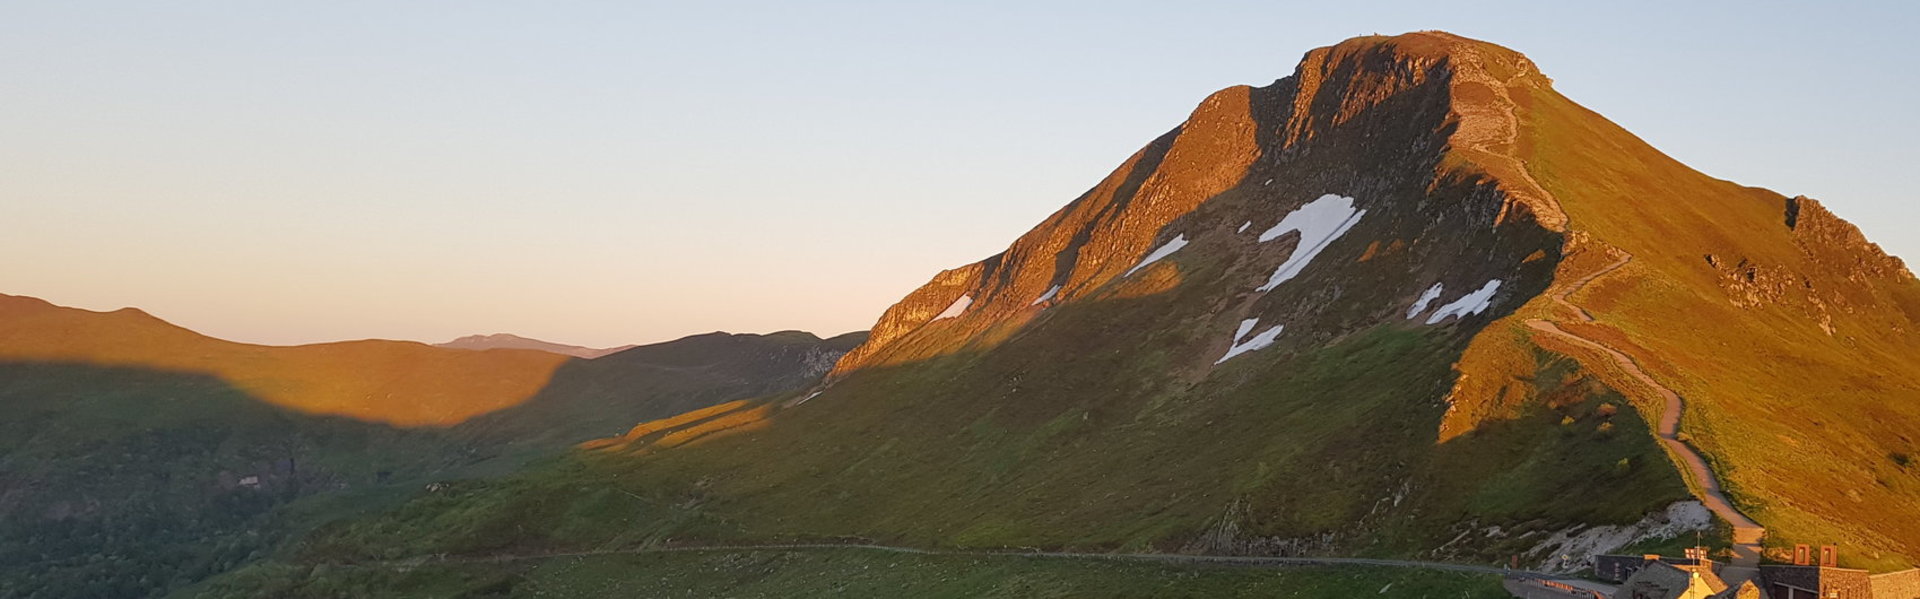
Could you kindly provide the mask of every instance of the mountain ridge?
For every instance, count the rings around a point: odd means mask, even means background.
[[[1606,344],[1647,365],[1648,374],[1687,396],[1677,435],[1704,453],[1740,509],[1769,525],[1768,549],[1777,556],[1789,539],[1846,538],[1857,564],[1899,563],[1920,551],[1920,534],[1883,530],[1865,515],[1838,516],[1818,498],[1790,485],[1755,494],[1753,472],[1771,470],[1772,481],[1829,479],[1830,470],[1725,444],[1731,439],[1793,439],[1788,430],[1750,436],[1715,431],[1767,423],[1743,414],[1750,404],[1673,368],[1676,362],[1731,380],[1754,379],[1753,360],[1684,343],[1698,338],[1790,356],[1814,345],[1734,332],[1695,336],[1699,325],[1642,302],[1624,312],[1619,302],[1645,291],[1668,294],[1666,305],[1713,307],[1718,322],[1740,322],[1768,301],[1791,306],[1802,319],[1786,328],[1846,331],[1876,360],[1871,368],[1837,353],[1797,381],[1781,381],[1763,394],[1772,404],[1808,408],[1785,391],[1823,393],[1808,383],[1888,367],[1920,373],[1894,346],[1916,347],[1913,274],[1813,200],[1790,198],[1700,175],[1597,115],[1561,97],[1528,58],[1510,50],[1449,34],[1423,32],[1399,36],[1358,38],[1308,52],[1293,76],[1263,88],[1236,86],[1208,96],[1184,124],[1150,143],[1099,184],[991,258],[941,273],[883,314],[870,341],[838,363],[825,391],[752,435],[781,437],[779,419],[802,419],[850,395],[861,372],[909,371],[948,362],[974,363],[1043,332],[1066,306],[1167,295],[1220,275],[1214,263],[1281,262],[1305,251],[1306,266],[1286,266],[1255,293],[1190,300],[1212,303],[1205,326],[1236,333],[1198,345],[1163,325],[1129,321],[1179,349],[1153,364],[1169,378],[1143,383],[1149,394],[1186,394],[1269,352],[1284,356],[1352,337],[1356,330],[1312,330],[1394,320],[1381,313],[1422,313],[1421,290],[1431,285],[1436,305],[1475,288],[1490,292],[1458,334],[1470,339],[1437,402],[1445,408],[1433,428],[1441,445],[1459,442],[1560,401],[1555,394],[1588,387],[1606,408],[1566,415],[1577,422],[1626,409],[1662,415],[1661,401],[1607,361],[1529,333],[1528,319],[1554,321],[1571,334]],[[1399,235],[1373,230],[1364,248],[1334,227],[1311,248],[1285,246],[1298,227],[1255,242],[1231,241],[1269,228],[1272,216],[1232,214],[1285,177],[1264,166],[1311,161],[1332,152],[1350,160],[1334,172],[1399,172],[1428,181],[1403,195],[1404,209],[1372,201],[1352,187],[1379,183],[1358,175],[1345,188],[1309,185],[1281,206],[1327,194],[1360,197],[1352,218],[1363,232],[1387,211],[1417,209],[1421,216]],[[1858,474],[1832,484],[1883,515],[1914,483],[1896,458],[1912,440],[1894,432],[1853,441]],[[1396,269],[1427,280],[1371,290],[1362,301],[1389,300],[1366,316],[1307,307],[1341,299],[1341,288],[1380,280],[1356,273],[1313,294],[1262,292],[1288,277],[1383,260],[1404,262]],[[1895,421],[1914,422],[1914,388],[1895,379],[1841,405],[1873,406]],[[1589,285],[1568,285],[1622,252],[1641,257]],[[1578,370],[1573,386],[1528,382],[1561,361]],[[948,383],[992,395],[1018,389],[981,376]],[[1407,252],[1452,257],[1453,265],[1406,263]],[[1561,311],[1560,292],[1575,292],[1581,320]],[[1664,242],[1700,248],[1685,259],[1659,247]],[[1661,183],[1669,180],[1698,200],[1679,202]],[[1635,445],[1660,456],[1660,444],[1650,431]],[[1333,177],[1293,168],[1293,180],[1311,182]],[[1363,150],[1342,152],[1341,135],[1360,137]],[[1632,187],[1655,201],[1599,193]],[[1851,418],[1842,425],[1865,432],[1875,418]],[[1449,187],[1460,189],[1451,207],[1438,200]],[[1085,392],[1055,387],[1056,397],[1079,397]],[[1834,427],[1833,419],[1816,418],[1802,425]],[[1437,157],[1429,166],[1407,161],[1423,154]],[[1689,334],[1653,336],[1647,326]],[[1606,415],[1602,435],[1622,426]],[[1474,239],[1444,241],[1449,229]],[[1027,368],[1062,375],[1064,366]],[[1569,536],[1605,522],[1570,527]],[[1102,351],[1142,354],[1111,344]]]
[[[993,256],[939,273],[884,312],[867,340],[840,359],[820,385],[653,418],[502,481],[465,481],[380,514],[322,529],[238,581],[293,589],[333,582],[321,564],[402,562],[436,555],[478,560],[651,547],[833,543],[986,550],[1030,547],[1078,553],[1386,557],[1570,571],[1594,554],[1659,552],[1698,542],[1737,565],[1788,556],[1794,544],[1840,544],[1842,566],[1891,571],[1920,560],[1920,352],[1920,280],[1819,204],[1701,175],[1559,93],[1523,54],[1448,33],[1360,37],[1308,52],[1291,75],[1264,86],[1238,86],[1210,94],[1180,125],[1150,141],[1113,172]],[[534,588],[571,575],[527,566],[487,592]]]

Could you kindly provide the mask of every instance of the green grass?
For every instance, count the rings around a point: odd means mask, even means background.
[[[302,519],[284,517],[283,510],[309,497],[347,486],[360,493],[415,481],[451,461],[457,452],[440,436],[335,418],[302,416],[260,403],[220,381],[207,376],[61,364],[0,364],[0,439],[0,480],[15,481],[0,512],[0,561],[0,596],[125,597],[162,592],[268,555],[278,540],[300,530]],[[351,510],[317,510],[314,516],[358,514],[395,504],[396,496]],[[245,475],[262,479],[258,489],[236,484]]]
[[[738,598],[883,597],[963,598],[1174,597],[1350,598],[1358,596],[1396,598],[1505,598],[1497,577],[1425,570],[1363,567],[1243,567],[1087,559],[914,555],[847,549],[798,551],[708,551],[559,558],[504,564],[468,565],[423,565],[402,571],[388,568],[259,566],[182,596],[215,598],[269,595],[289,599],[345,597],[573,597],[734,597]]]
[[[1777,558],[1794,543],[1839,544],[1843,565],[1883,570],[1905,567],[1920,559],[1920,477],[1889,454],[1912,451],[1920,441],[1920,348],[1912,308],[1920,298],[1920,285],[1909,275],[1855,272],[1876,260],[1877,251],[1837,234],[1831,215],[1805,207],[1798,232],[1784,224],[1785,197],[1707,177],[1661,154],[1623,130],[1548,90],[1536,90],[1523,100],[1527,115],[1523,139],[1534,175],[1563,203],[1575,227],[1634,254],[1634,261],[1573,299],[1596,314],[1614,345],[1623,345],[1649,372],[1688,400],[1681,427],[1707,459],[1738,508],[1768,528],[1767,544]],[[1735,305],[1707,255],[1726,265],[1744,263],[1790,282],[1780,296],[1750,306]],[[1824,316],[1834,324],[1831,336],[1818,326]],[[1828,232],[1806,228],[1824,222]]]
[[[1207,384],[1169,401],[1124,393],[1135,381],[1104,381],[1113,391],[1094,401],[1037,408],[1030,399],[926,397],[900,407],[898,389],[938,388],[927,380],[951,380],[1022,362],[1023,340],[1002,347],[1008,358],[965,356],[844,381],[834,410],[787,411],[769,429],[648,456],[578,454],[505,480],[464,482],[375,518],[343,522],[309,537],[294,561],[307,564],[399,559],[436,553],[486,555],[653,546],[662,542],[703,543],[868,539],[897,544],[982,548],[1035,547],[1139,551],[1178,551],[1231,513],[1245,543],[1333,535],[1331,543],[1293,545],[1297,551],[1416,556],[1454,537],[1461,521],[1503,526],[1513,534],[1557,529],[1571,522],[1627,523],[1686,495],[1632,409],[1599,416],[1599,405],[1624,403],[1563,359],[1541,353],[1535,393],[1561,399],[1441,445],[1434,437],[1440,406],[1410,402],[1403,388],[1424,386],[1450,368],[1442,337],[1389,327],[1375,329],[1238,380]],[[1494,563],[1531,546],[1524,538],[1479,539],[1445,558]],[[1405,504],[1383,508],[1397,494]]]

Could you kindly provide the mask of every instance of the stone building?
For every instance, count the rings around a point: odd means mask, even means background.
[[[1817,554],[1802,545],[1795,553],[1797,564],[1772,564],[1759,566],[1757,570],[1735,568],[1730,572],[1726,566],[1705,557],[1704,551],[1690,551],[1688,557],[1676,558],[1653,555],[1632,556],[1608,555],[1596,557],[1594,564],[1596,577],[1621,584],[1613,599],[1920,599],[1920,568],[1872,575],[1867,570],[1837,567],[1837,552],[1832,546],[1822,547]],[[1751,579],[1730,584],[1724,576],[1747,576]]]

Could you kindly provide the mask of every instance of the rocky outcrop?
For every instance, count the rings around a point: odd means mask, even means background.
[[[1433,189],[1449,181],[1488,185],[1473,201],[1421,202],[1397,207],[1413,230],[1385,242],[1396,248],[1449,227],[1562,229],[1565,219],[1556,202],[1527,175],[1510,153],[1518,127],[1506,86],[1549,86],[1527,58],[1510,50],[1434,31],[1391,38],[1360,38],[1309,52],[1291,76],[1262,87],[1235,86],[1212,94],[1178,127],[1143,148],[1100,183],[990,259],[941,273],[887,311],[873,327],[873,339],[837,364],[835,377],[866,367],[902,363],[963,350],[987,331],[1015,327],[1053,305],[1087,298],[1122,277],[1150,251],[1169,240],[1168,226],[1178,220],[1194,220],[1203,204],[1233,195],[1250,196],[1220,209],[1207,225],[1240,234],[1247,224],[1271,225],[1271,218],[1328,190],[1391,187],[1409,174],[1380,172],[1370,182],[1322,181],[1323,175],[1293,175],[1300,166],[1372,163],[1412,167],[1419,186]],[[1281,256],[1299,250],[1283,240],[1261,250]],[[936,317],[964,296],[969,306],[949,319]],[[1368,152],[1366,161],[1353,160],[1352,152]]]

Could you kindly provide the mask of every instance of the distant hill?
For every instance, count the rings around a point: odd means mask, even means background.
[[[0,362],[48,362],[211,375],[260,400],[298,412],[346,417],[401,426],[449,426],[477,415],[514,406],[538,393],[567,357],[545,352],[522,350],[475,352],[442,349],[414,342],[375,340],[351,341],[285,347],[244,344],[209,337],[172,324],[134,308],[100,312],[57,306],[36,298],[0,294]]]
[[[808,332],[785,331],[769,334],[708,333],[666,342],[639,346],[591,360],[572,360],[556,371],[547,386],[529,400],[515,407],[476,417],[453,428],[455,433],[496,443],[565,445],[618,434],[637,422],[661,418],[729,401],[794,391],[817,382],[837,360],[866,339],[864,331],[822,339]]]
[[[1705,542],[1735,565],[1788,555],[1795,543],[1842,545],[1841,564],[1885,571],[1920,558],[1920,280],[1818,202],[1719,180],[1692,170],[1561,94],[1528,58],[1506,48],[1441,32],[1356,38],[1310,51],[1285,79],[1221,90],[1091,188],[993,256],[940,273],[895,304],[819,388],[767,400],[731,402],[640,425],[560,461],[308,536],[280,568],[256,571],[282,588],[336,582],[314,564],[448,554],[474,556],[705,543],[857,542],[993,550],[1034,547],[1090,552],[1398,556],[1479,564],[1578,569],[1587,554]],[[540,592],[505,579],[484,592]],[[578,574],[582,587],[610,577]]]
[[[596,358],[635,347],[630,345],[608,348],[593,348],[555,343],[504,333],[497,333],[486,335],[471,335],[458,338],[451,341],[433,345],[442,348],[473,350],[504,349],[520,349],[542,351],[586,359]]]
[[[865,337],[859,333],[825,340],[797,331],[754,336],[715,333],[646,346],[593,361],[528,350],[465,351],[407,342],[365,341],[294,347],[253,346],[206,337],[133,309],[99,312],[60,307],[34,298],[0,295],[0,539],[0,596],[134,597],[155,595],[250,562],[270,552],[284,535],[400,500],[438,480],[496,475],[594,438],[616,434],[634,423],[762,394],[789,393],[816,383],[835,360]]]

